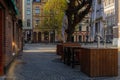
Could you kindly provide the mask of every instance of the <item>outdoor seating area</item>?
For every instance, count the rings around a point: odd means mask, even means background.
[[[57,44],[57,50],[56,51],[57,55],[60,55],[61,56],[61,60],[64,60],[64,51],[65,47],[72,46],[80,46],[80,44],[76,43],[66,42],[68,43],[61,43]]]
[[[0,46],[0,80],[120,80],[120,0],[0,0]]]
[[[73,68],[75,68],[75,65],[79,65],[80,67],[80,71],[81,71],[91,77],[105,77],[110,76],[108,77],[118,76],[118,49],[116,48],[92,48],[82,47],[80,44],[76,43],[62,43],[57,45],[57,55],[60,55],[61,56],[61,60],[62,60],[64,64],[68,65]]]

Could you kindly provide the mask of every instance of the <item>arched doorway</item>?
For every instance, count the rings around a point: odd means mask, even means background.
[[[53,43],[55,42],[55,33],[56,32],[52,31],[50,33],[50,42]]]
[[[74,36],[72,36],[72,42],[74,42]]]
[[[82,42],[82,37],[83,36],[79,35],[79,42]]]
[[[37,33],[35,32],[33,32],[33,43],[36,43],[37,41]]]
[[[46,31],[44,33],[44,42],[49,42],[49,33],[50,32]]]
[[[38,32],[38,41],[40,44],[41,40],[41,32]]]

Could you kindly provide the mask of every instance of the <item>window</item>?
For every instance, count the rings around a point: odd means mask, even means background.
[[[36,19],[36,24],[38,25],[40,21],[39,19]]]
[[[30,27],[30,19],[27,19],[27,27]]]
[[[35,13],[38,14],[40,14],[40,10],[39,7],[36,7],[35,9]]]
[[[98,0],[98,4],[101,4],[101,0]]]
[[[111,24],[111,19],[108,19],[108,26],[112,25]]]
[[[36,25],[35,23],[36,26],[37,28],[40,23],[40,21],[41,20],[37,19],[35,21]]]
[[[30,15],[30,8],[27,8],[27,15]]]
[[[79,31],[82,31],[82,26],[80,24],[79,29]]]
[[[40,2],[42,0],[36,0],[36,2]]]
[[[27,0],[27,4],[30,4],[30,0]]]
[[[100,22],[96,22],[98,23],[95,23],[95,33],[99,33],[100,31]]]
[[[112,21],[114,26],[115,24],[115,17],[111,18],[114,19]]]
[[[86,30],[87,31],[89,31],[89,27],[87,25]]]

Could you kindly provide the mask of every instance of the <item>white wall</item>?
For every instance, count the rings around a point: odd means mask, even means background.
[[[23,29],[32,29],[33,27],[32,28],[32,0],[30,2],[30,4],[27,4],[27,0],[23,0]],[[30,11],[31,14],[29,15],[26,14],[27,8],[30,8],[31,12]],[[27,27],[27,19],[30,19],[31,23],[30,21],[30,27]]]

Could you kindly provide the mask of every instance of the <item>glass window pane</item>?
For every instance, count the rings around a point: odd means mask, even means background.
[[[39,7],[36,7],[35,12],[36,14],[40,14],[40,11]]]
[[[40,0],[36,0],[36,2],[40,2]]]
[[[30,4],[30,0],[27,0],[27,4]]]
[[[27,15],[30,15],[30,8],[27,8]]]
[[[27,27],[30,27],[30,19],[27,19]]]

